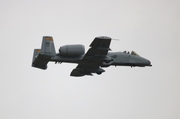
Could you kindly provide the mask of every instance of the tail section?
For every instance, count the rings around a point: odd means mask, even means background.
[[[41,49],[41,54],[53,56],[57,55],[56,54],[54,45],[53,38],[49,36],[44,36],[43,39]]]
[[[53,38],[48,36],[44,36],[42,42],[42,44],[41,49],[34,49],[33,59],[32,63],[32,67],[34,67],[42,69],[47,69],[47,64],[50,60],[50,59],[56,55],[55,49],[54,45]]]

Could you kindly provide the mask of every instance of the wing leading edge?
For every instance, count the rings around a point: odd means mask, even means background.
[[[106,71],[100,68],[100,67],[104,60],[108,59],[107,54],[110,49],[109,47],[111,42],[111,38],[107,37],[96,37],[90,45],[90,48],[84,56],[82,60],[78,63],[78,66],[74,69],[73,70],[70,75],[73,76],[77,76],[92,75],[92,73],[102,74],[100,73],[104,72]]]

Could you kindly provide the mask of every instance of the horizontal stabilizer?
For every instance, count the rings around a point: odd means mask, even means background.
[[[42,40],[42,44],[41,49],[34,49],[33,59],[32,63],[32,67],[34,67],[42,69],[47,69],[47,63],[51,60],[52,56],[53,58],[56,54],[54,45],[53,38],[49,36],[44,36]]]
[[[42,69],[47,69],[47,64],[51,58],[51,56],[40,54],[40,51],[42,50],[38,49],[34,49],[34,53],[33,58],[32,67],[34,67]]]

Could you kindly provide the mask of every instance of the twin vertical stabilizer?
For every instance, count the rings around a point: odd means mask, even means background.
[[[42,42],[42,44],[41,49],[34,49],[34,51],[32,65],[34,67],[42,69],[47,69],[47,64],[51,58],[55,56],[56,54],[54,45],[53,38],[49,36],[44,36]]]

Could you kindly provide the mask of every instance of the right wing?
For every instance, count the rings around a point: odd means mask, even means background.
[[[100,67],[103,61],[108,59],[107,54],[110,49],[109,47],[111,42],[111,38],[107,37],[96,37],[90,45],[91,48],[88,51],[84,56],[82,60],[78,63],[78,66],[74,69],[73,70],[70,75],[73,76],[77,76],[92,75],[92,73],[95,73],[100,74],[106,70],[101,69]]]

